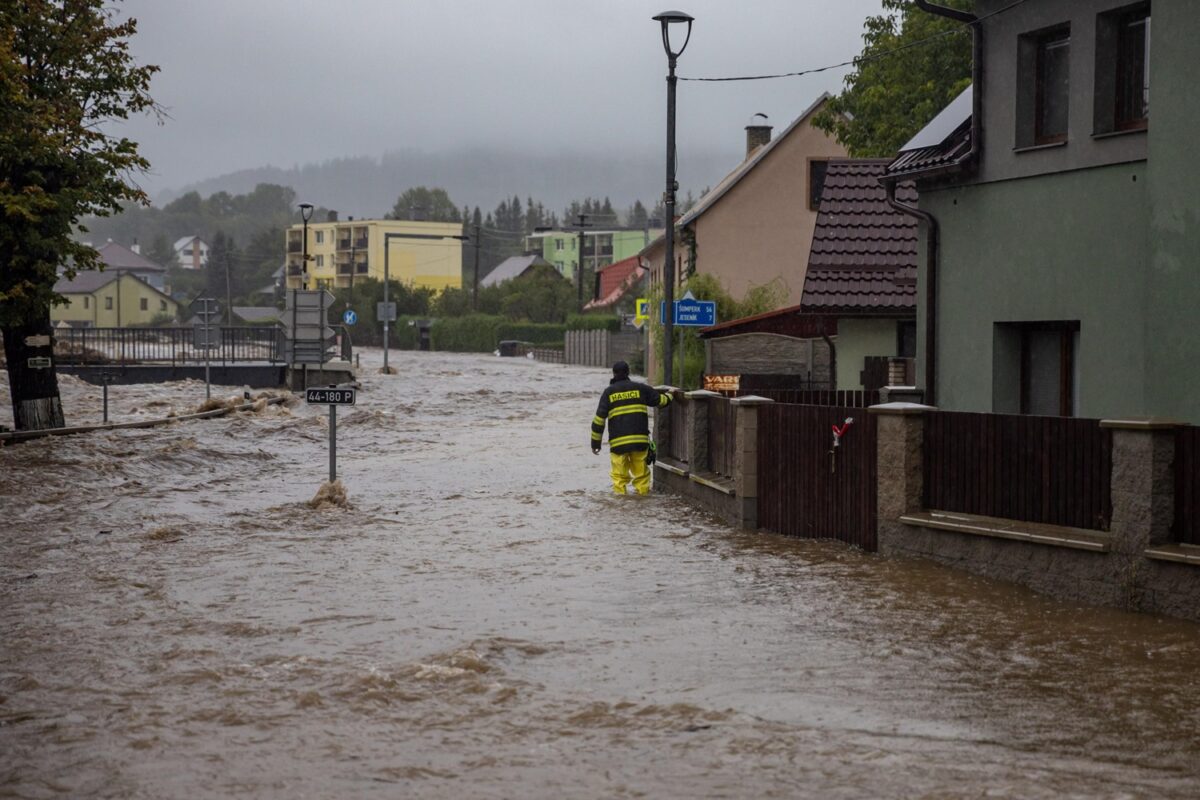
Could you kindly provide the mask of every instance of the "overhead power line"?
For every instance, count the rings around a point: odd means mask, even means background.
[[[1010,4],[980,17],[973,23],[964,23],[960,28],[943,32],[893,49],[865,56],[860,56],[853,59],[835,64],[786,73],[725,77],[678,77],[681,81],[704,82],[723,82],[763,80],[804,76],[877,61],[952,36],[964,34],[974,25],[1008,11],[1022,4],[1028,0],[1016,0]]]

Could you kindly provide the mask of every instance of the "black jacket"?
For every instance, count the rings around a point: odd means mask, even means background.
[[[671,395],[659,392],[650,386],[630,380],[614,378],[602,395],[591,428],[590,446],[595,449],[600,447],[606,422],[608,426],[610,451],[617,454],[650,449],[648,407],[664,407],[671,402]]]

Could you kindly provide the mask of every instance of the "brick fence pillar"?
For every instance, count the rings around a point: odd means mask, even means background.
[[[899,516],[922,510],[923,484],[923,438],[925,413],[937,408],[918,404],[898,402],[871,406],[867,412],[877,415],[876,436],[877,462],[877,511],[878,551],[888,553],[896,531],[900,527]]]
[[[673,399],[672,404],[666,407],[655,407],[654,412],[654,422],[652,434],[652,439],[658,452],[665,455],[670,453],[670,435],[672,419],[672,407],[682,395],[680,389],[667,385],[660,385],[653,387],[661,393],[670,394]]]
[[[1174,512],[1175,488],[1173,466],[1176,422],[1150,419],[1101,420],[1101,427],[1112,430],[1111,513],[1112,555],[1123,600],[1132,608],[1141,608],[1145,599],[1145,552],[1150,546],[1169,543]]]
[[[718,393],[706,390],[688,391],[685,396],[689,402],[688,425],[689,470],[693,473],[710,472],[711,468],[708,450],[709,432],[709,404],[712,398],[721,398]]]
[[[730,401],[735,413],[736,449],[734,464],[734,479],[738,521],[742,528],[757,529],[758,469],[757,451],[758,447],[758,408],[773,401],[767,398],[751,395],[734,398]]]

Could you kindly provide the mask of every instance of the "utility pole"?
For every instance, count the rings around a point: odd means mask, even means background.
[[[583,296],[583,276],[584,256],[585,228],[591,226],[586,221],[588,215],[580,212],[578,225],[579,227],[578,258],[577,273],[576,277],[577,283],[577,298],[579,310],[584,306]],[[595,257],[595,244],[594,242],[593,254]]]
[[[478,224],[474,224],[474,243],[475,247],[472,290],[472,311],[477,313],[478,307],[479,269],[480,259],[481,237],[481,226]]]
[[[230,263],[230,258],[228,252],[225,257],[225,263],[224,267],[226,287],[226,304],[227,324],[232,327],[233,323],[233,316],[231,296]]]

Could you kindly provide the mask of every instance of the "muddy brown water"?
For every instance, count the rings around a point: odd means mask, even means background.
[[[481,356],[393,353],[397,378],[366,374],[358,408],[339,416],[340,466],[353,508],[307,508],[327,470],[324,412],[299,406],[173,426],[49,439],[0,450],[0,797],[47,797],[822,797],[1200,797],[1200,626],[1059,603],[1011,586],[917,562],[880,558],[834,544],[736,532],[670,496],[616,499],[606,492],[606,459],[591,456],[585,440],[604,372]],[[203,386],[192,383],[113,389],[114,418],[189,409],[203,400]],[[69,423],[99,417],[97,391],[69,380],[63,389]]]

